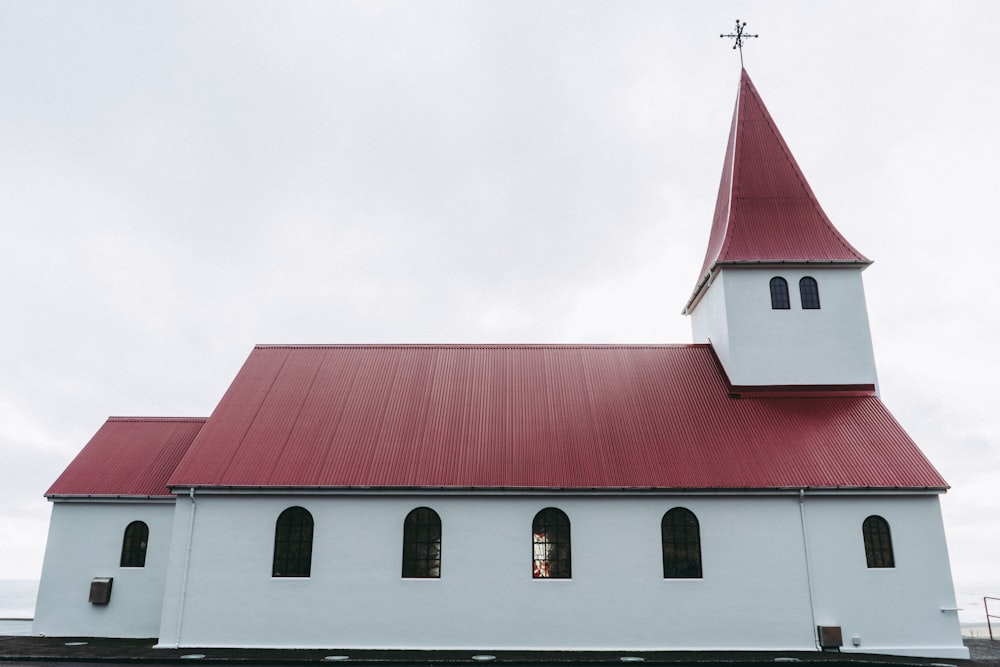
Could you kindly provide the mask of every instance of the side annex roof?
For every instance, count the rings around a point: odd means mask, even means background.
[[[173,497],[167,486],[168,479],[206,421],[204,418],[161,418],[111,417],[102,426],[48,490],[45,495],[50,498],[69,497]]]

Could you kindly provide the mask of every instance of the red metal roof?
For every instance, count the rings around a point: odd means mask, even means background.
[[[854,391],[843,394],[797,392],[735,399],[708,345],[648,346],[443,345],[439,346],[257,346],[171,477],[170,486],[265,487],[345,487],[654,489],[746,489],[815,487],[946,488],[946,484],[873,393]]]
[[[686,309],[691,308],[711,272],[718,264],[763,263],[842,263],[866,265],[872,263],[846,240],[827,217],[792,155],[747,73],[743,70],[728,143],[709,243],[696,288]]]
[[[166,482],[206,420],[191,418],[131,418],[113,417],[108,419],[47,492],[46,496],[170,496]]]

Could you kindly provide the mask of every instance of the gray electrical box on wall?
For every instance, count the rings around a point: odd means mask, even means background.
[[[109,603],[110,599],[113,581],[113,577],[96,577],[92,579],[90,589],[89,602],[98,605],[104,605]]]

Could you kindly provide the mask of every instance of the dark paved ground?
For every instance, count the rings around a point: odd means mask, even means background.
[[[822,667],[880,665],[922,667],[1000,665],[1000,640],[966,638],[965,642],[972,654],[972,661],[963,661],[852,654],[805,652],[694,652],[578,652],[540,651],[493,651],[491,659],[474,651],[393,651],[314,649],[153,649],[155,640],[76,638],[0,637],[0,667],[14,667],[18,665],[71,667],[77,665],[149,663],[160,665],[188,665],[200,663],[251,665],[301,665],[305,663],[343,663],[373,667],[422,667],[502,664],[506,667],[568,667],[573,664],[594,667],[641,663],[679,667],[689,665],[700,667],[734,667],[740,665],[786,664],[799,662]]]
[[[965,644],[970,650],[972,664],[995,665],[1000,665],[1000,639],[994,640],[979,638],[967,638],[963,638]]]

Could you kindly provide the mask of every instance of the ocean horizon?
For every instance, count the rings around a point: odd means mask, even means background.
[[[39,581],[27,579],[0,579],[0,636],[22,636],[31,634]]]
[[[0,619],[33,619],[39,584],[39,580],[25,579],[0,579]]]

